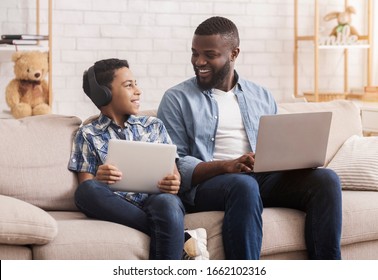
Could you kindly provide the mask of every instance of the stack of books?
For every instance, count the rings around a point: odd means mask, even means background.
[[[364,91],[364,101],[378,102],[378,86],[365,86]]]
[[[6,35],[1,35],[1,37],[0,44],[19,45],[37,45],[39,40],[48,40],[48,36],[46,35],[39,35],[21,34],[4,34]]]
[[[365,86],[365,92],[368,93],[378,93],[378,86]]]

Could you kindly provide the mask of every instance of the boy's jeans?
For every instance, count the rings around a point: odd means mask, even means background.
[[[150,236],[150,259],[181,259],[184,241],[184,208],[180,199],[175,195],[163,193],[150,195],[144,202],[142,207],[137,206],[127,201],[112,191],[109,186],[96,180],[88,180],[80,184],[75,193],[75,203],[80,210],[89,217],[122,224],[138,230]]]

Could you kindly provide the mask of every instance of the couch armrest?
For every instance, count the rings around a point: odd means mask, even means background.
[[[33,205],[18,199],[8,196],[0,195],[0,244],[24,245],[33,244],[45,244],[54,239],[57,234],[58,230],[56,221],[45,211]]]

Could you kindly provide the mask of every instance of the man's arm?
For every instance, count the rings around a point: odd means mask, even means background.
[[[202,162],[198,164],[195,168],[193,172],[192,179],[192,185],[194,186],[199,184],[213,177],[221,174],[230,173],[250,172],[253,171],[254,159],[254,153],[250,152],[236,159],[232,160],[225,160],[206,162]]]

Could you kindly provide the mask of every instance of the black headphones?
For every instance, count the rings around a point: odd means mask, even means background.
[[[111,101],[112,99],[112,95],[111,91],[108,87],[99,85],[96,79],[94,70],[94,66],[92,66],[88,69],[87,73],[88,77],[89,87],[90,88],[89,93],[87,93],[88,96],[98,108],[108,105]]]

